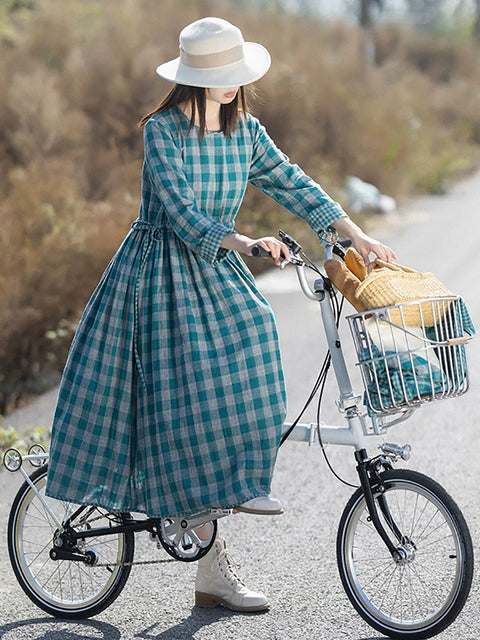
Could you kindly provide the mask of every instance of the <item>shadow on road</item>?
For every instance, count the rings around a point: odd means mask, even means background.
[[[262,611],[251,613],[236,613],[222,607],[218,607],[209,609],[194,607],[190,616],[171,628],[156,632],[157,624],[152,625],[143,631],[135,634],[135,638],[139,638],[143,640],[177,640],[180,638],[183,640],[195,640],[195,634],[203,628],[214,624],[218,621],[240,616],[243,618],[251,616],[254,617],[264,615],[268,611]]]
[[[120,640],[121,636],[121,632],[114,626],[107,623],[94,620],[78,621],[56,619],[49,617],[33,619],[18,621],[0,626],[0,638],[5,638],[5,640],[23,639],[34,640]]]
[[[158,632],[156,630],[160,622],[147,628],[142,632],[137,632],[134,637],[143,640],[180,640],[195,640],[196,634],[203,628],[215,625],[216,622],[232,619],[239,616],[243,619],[246,617],[253,617],[265,615],[269,611],[263,611],[251,613],[236,613],[222,607],[217,607],[213,609],[205,609],[194,607],[190,616],[178,624]],[[385,636],[370,636],[366,637],[353,638],[350,640],[385,640]],[[221,637],[222,633],[226,633],[224,626],[218,636],[214,635],[210,637]],[[213,629],[209,630],[213,633]]]
[[[122,632],[116,627],[108,623],[95,620],[64,620],[48,617],[13,622],[0,626],[0,639],[13,640],[121,640]],[[179,623],[167,629],[157,630],[161,622],[155,624],[135,633],[134,637],[143,640],[194,640],[197,632],[204,628],[213,626],[218,622],[230,619],[261,616],[268,612],[258,612],[249,614],[233,612],[221,607],[217,607],[213,609],[202,609],[194,606],[190,616]],[[351,640],[385,640],[384,636],[369,636],[365,637],[352,638]]]

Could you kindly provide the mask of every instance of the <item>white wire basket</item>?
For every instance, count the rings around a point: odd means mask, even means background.
[[[470,339],[464,333],[462,318],[461,298],[455,297],[444,297],[405,303],[354,314],[348,318],[354,341],[365,389],[365,404],[371,416],[386,415],[418,407],[425,403],[463,395],[468,390],[469,382],[464,344]],[[412,325],[412,317],[419,319]]]

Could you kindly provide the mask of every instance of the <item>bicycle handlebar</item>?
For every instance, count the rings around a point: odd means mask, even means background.
[[[305,266],[310,266],[298,255],[301,251],[301,245],[292,237],[280,230],[279,235],[281,239],[287,247],[289,251],[289,260],[284,260],[280,266],[282,270],[289,262],[296,267],[299,281],[303,293],[309,298],[318,301],[322,294],[312,289],[307,280],[305,273]],[[345,238],[339,239],[335,229],[330,227],[320,233],[320,244],[325,248],[325,259],[331,258],[334,253],[342,259],[345,257],[345,249],[352,244],[349,238]],[[255,245],[250,252],[253,257],[270,257],[271,253],[259,245]]]

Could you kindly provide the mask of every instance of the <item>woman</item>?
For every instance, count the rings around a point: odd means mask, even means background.
[[[364,234],[322,189],[279,151],[258,121],[248,113],[243,87],[267,73],[271,57],[262,45],[244,42],[241,31],[222,19],[206,18],[187,26],[180,34],[180,57],[157,67],[157,73],[176,84],[163,102],[143,119],[145,156],[139,217],[107,269],[86,308],[74,340],[64,372],[54,421],[47,491],[53,497],[124,511],[144,512],[155,518],[188,514],[219,506],[257,514],[282,514],[280,502],[268,495],[285,413],[285,392],[276,331],[271,310],[238,254],[250,255],[255,244],[267,249],[277,266],[289,251],[274,237],[249,238],[233,230],[235,217],[249,181],[308,223],[315,232],[333,224],[342,235],[347,235],[366,260],[371,251],[386,261],[393,257],[391,250]],[[238,577],[225,550],[225,542],[219,537],[209,553],[200,561],[196,581],[196,603],[205,606],[220,604],[242,612],[268,608],[266,596],[249,590]]]

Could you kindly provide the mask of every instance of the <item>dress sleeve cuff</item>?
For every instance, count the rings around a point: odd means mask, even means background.
[[[310,212],[306,217],[306,221],[315,232],[318,233],[340,218],[349,217],[338,203],[331,201],[332,202],[325,203],[320,207]]]
[[[230,251],[219,246],[226,235],[234,232],[234,230],[225,226],[218,222],[213,222],[201,241],[201,247],[199,252],[202,258],[212,265],[215,266],[226,257],[229,252]]]

